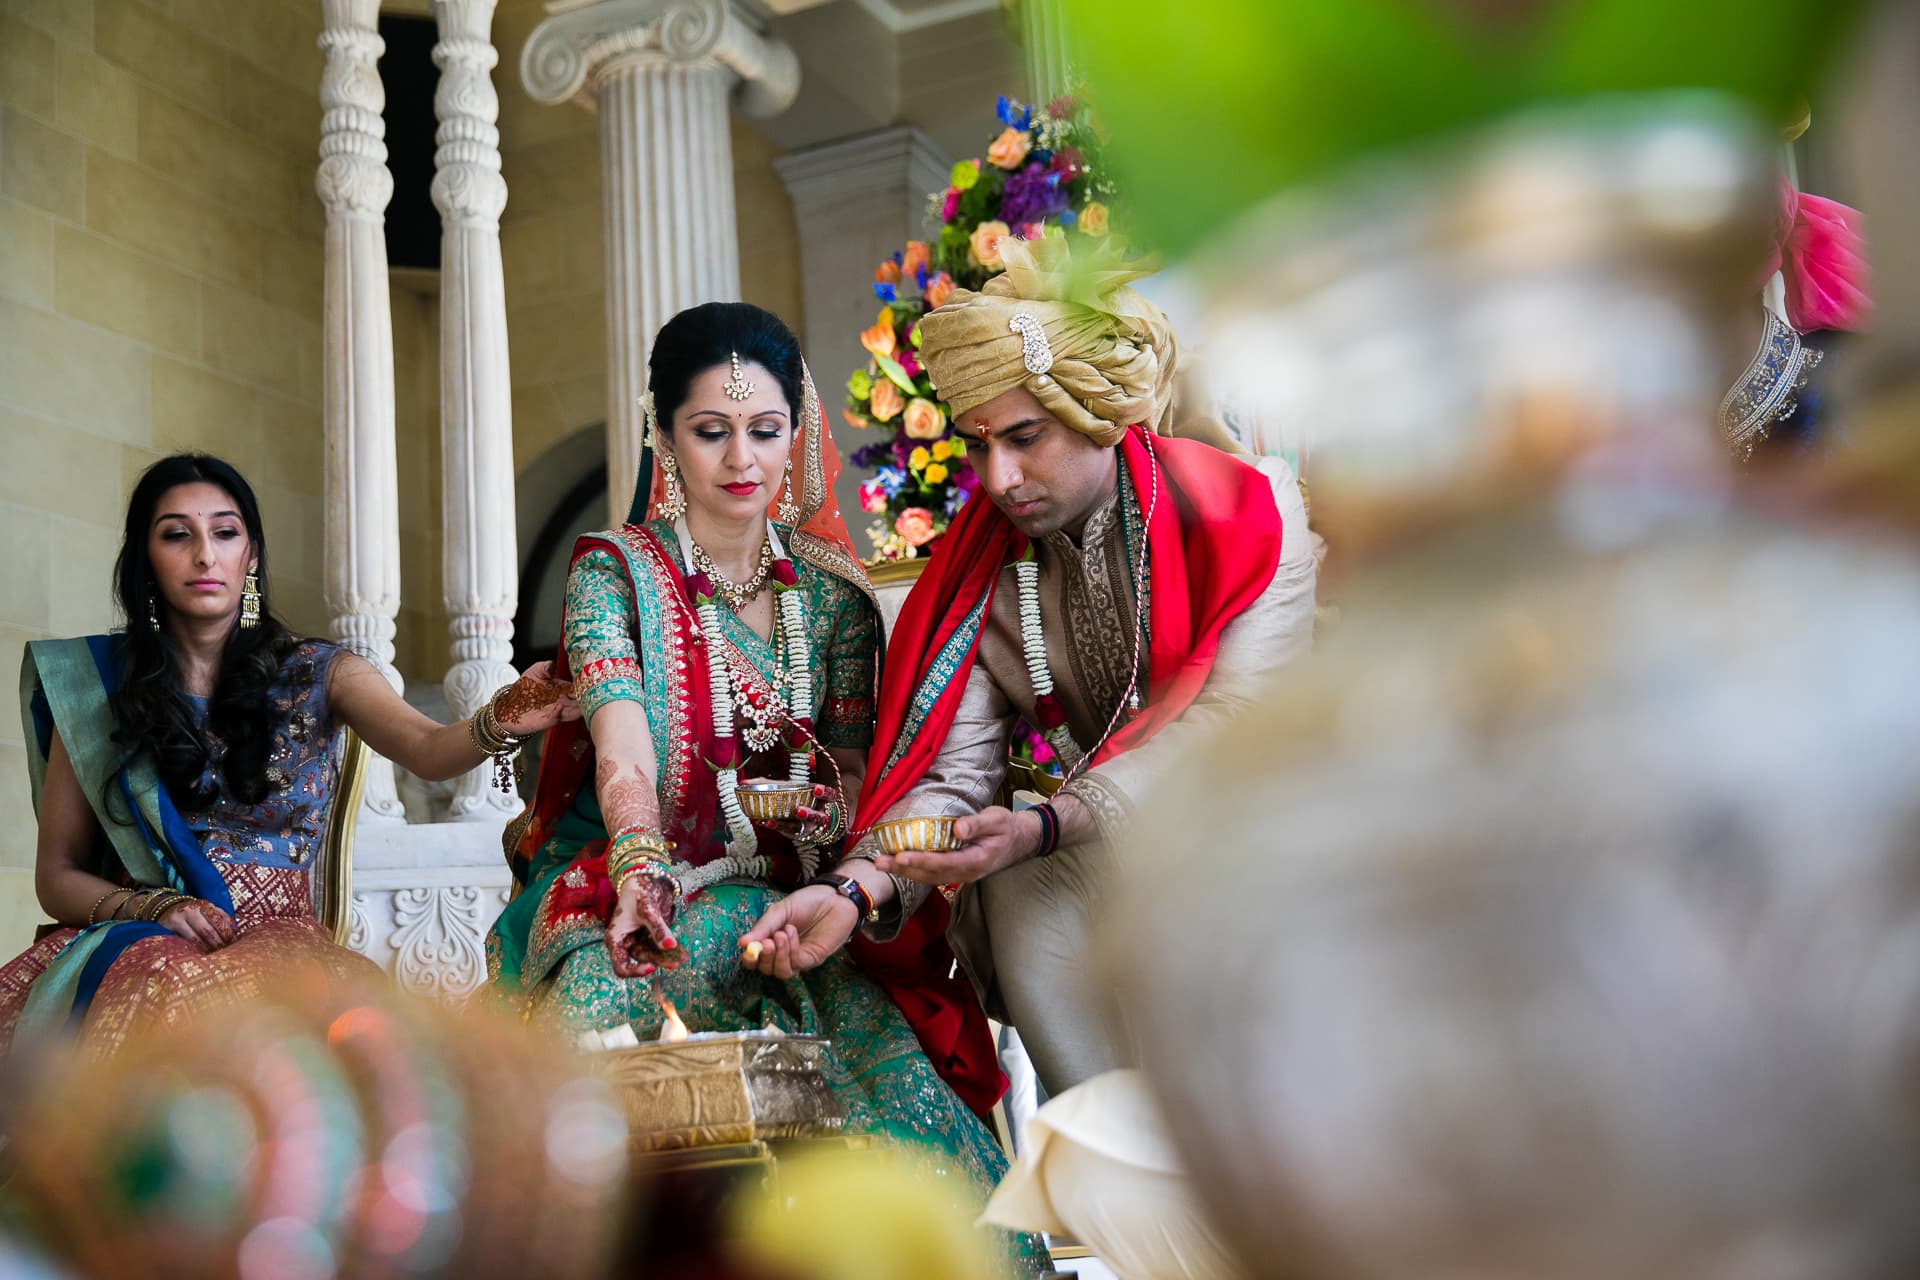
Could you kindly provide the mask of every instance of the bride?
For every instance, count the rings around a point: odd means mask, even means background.
[[[681,312],[660,330],[649,361],[648,440],[629,524],[579,540],[568,577],[560,670],[572,676],[583,719],[548,736],[533,804],[509,830],[509,859],[522,890],[493,928],[488,945],[491,980],[532,1017],[579,1032],[630,1024],[643,1040],[660,1034],[664,996],[697,1032],[773,1027],[832,1039],[833,1083],[849,1113],[849,1129],[913,1142],[988,1189],[1005,1167],[989,1128],[942,1079],[915,1036],[940,1046],[939,1021],[957,1018],[951,998],[971,995],[945,973],[867,975],[843,952],[804,973],[782,959],[804,944],[838,946],[871,912],[869,863],[825,875],[847,826],[870,742],[881,627],[872,592],[830,494],[838,461],[795,337],[777,317],[745,303],[712,303]],[[740,792],[754,778],[800,781],[810,789],[796,822],[751,822]],[[764,916],[784,922],[765,947],[742,941]]]

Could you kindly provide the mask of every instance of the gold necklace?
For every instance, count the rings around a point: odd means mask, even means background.
[[[735,584],[722,575],[711,558],[698,543],[689,537],[696,569],[710,578],[720,596],[730,609],[737,614],[764,590],[774,561],[771,540],[763,540],[758,563],[754,572],[745,583]]]

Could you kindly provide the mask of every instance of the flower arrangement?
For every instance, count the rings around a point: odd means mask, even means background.
[[[1025,719],[1017,719],[1011,741],[1011,757],[1015,762],[1026,765],[1035,772],[1060,777],[1063,772],[1058,756],[1042,732],[1032,727]]]
[[[944,303],[956,288],[977,289],[1000,270],[999,241],[1009,235],[1032,239],[1051,227],[1094,238],[1109,235],[1112,187],[1097,159],[1099,139],[1084,107],[1066,96],[1039,110],[1002,97],[996,109],[1003,128],[981,158],[955,164],[946,190],[932,194],[931,215],[942,229],[932,243],[915,240],[877,265],[873,287],[881,307],[874,325],[860,335],[870,363],[849,378],[844,419],[854,427],[884,432],[890,437],[852,451],[851,465],[874,472],[859,490],[862,509],[875,519],[868,531],[879,561],[923,557],[979,485],[947,412],[918,358],[919,319]]]

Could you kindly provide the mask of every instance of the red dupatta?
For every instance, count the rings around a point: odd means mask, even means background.
[[[1152,438],[1135,425],[1118,444],[1148,526],[1149,654],[1146,708],[1094,753],[1094,766],[1147,740],[1190,708],[1210,673],[1223,630],[1268,587],[1279,559],[1283,530],[1269,480],[1251,466],[1198,441]],[[1028,540],[988,501],[975,499],[954,520],[903,608],[888,645],[875,740],[855,827],[866,831],[925,776],[945,743],[977,653],[979,637],[1002,567],[1023,551]],[[1004,1090],[985,1016],[968,982],[956,973],[945,937],[950,911],[944,895],[935,893],[886,944],[855,937],[853,955],[901,1007],[934,1065],[970,1108],[985,1114]]]

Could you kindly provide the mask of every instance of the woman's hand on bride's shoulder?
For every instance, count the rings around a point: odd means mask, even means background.
[[[496,713],[502,730],[522,738],[541,732],[563,722],[580,718],[581,713],[575,697],[573,683],[555,678],[551,661],[542,661],[530,667],[500,695],[496,705]]]
[[[678,901],[678,887],[666,877],[642,875],[631,877],[618,896],[606,935],[613,968],[618,976],[631,979],[649,976],[658,968],[674,968],[685,962],[688,955],[673,935],[672,924]]]
[[[753,928],[740,939],[743,966],[770,977],[786,980],[821,965],[849,941],[859,921],[856,905],[827,885],[806,886],[771,904]]]

